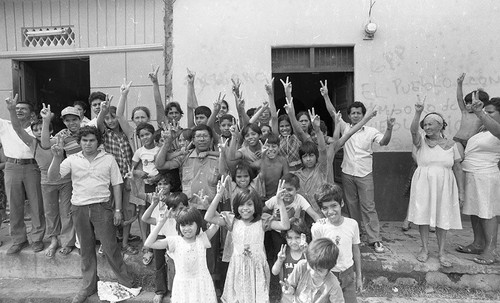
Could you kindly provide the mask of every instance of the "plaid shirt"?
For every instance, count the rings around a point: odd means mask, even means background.
[[[128,172],[128,168],[131,164],[133,153],[131,146],[127,137],[124,132],[118,133],[106,128],[104,135],[104,148],[106,152],[113,155],[119,167],[122,177]]]
[[[299,154],[299,149],[301,145],[301,142],[297,136],[295,134],[288,136],[279,135],[280,141],[279,152],[281,156],[286,157],[287,161],[290,168],[297,166],[301,164],[301,160]]]

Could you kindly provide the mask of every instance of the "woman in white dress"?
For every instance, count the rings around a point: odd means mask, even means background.
[[[414,145],[416,149],[416,159],[418,166],[412,178],[408,216],[409,221],[418,225],[422,243],[422,247],[416,258],[421,262],[426,262],[429,255],[428,245],[429,233],[429,227],[436,227],[436,232],[438,243],[439,263],[444,267],[453,266],[445,254],[445,248],[447,229],[461,229],[460,208],[459,202],[463,197],[461,158],[460,147],[454,141],[446,139],[442,133],[447,124],[439,113],[428,113],[419,124],[421,114],[424,108],[423,102],[418,102],[415,106],[415,115],[410,128]],[[419,125],[423,129],[424,133],[419,133]]]

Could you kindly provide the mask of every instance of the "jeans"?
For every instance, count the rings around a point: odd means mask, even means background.
[[[355,266],[352,266],[346,270],[342,272],[333,272],[334,274],[337,278],[340,284],[340,286],[342,290],[345,303],[355,303],[357,302],[356,295],[356,290],[355,273],[353,267]]]
[[[360,230],[365,229],[368,238],[368,242],[372,243],[381,241],[380,232],[380,226],[377,212],[375,208],[373,175],[371,173],[364,177],[357,177],[343,173],[342,174],[342,182],[347,206],[349,211],[350,217],[356,220],[360,226]]]
[[[58,236],[62,247],[75,245],[75,231],[70,213],[71,206],[72,186],[72,182],[66,182],[66,183],[55,185],[42,184],[42,192],[45,212],[46,232],[46,237]]]
[[[13,240],[13,244],[19,244],[27,241],[27,237],[26,226],[24,221],[25,209],[25,196],[29,200],[29,204],[31,209],[31,224],[32,222],[31,239],[33,242],[42,241],[45,233],[45,223],[43,203],[40,180],[40,171],[37,164],[19,164],[7,162],[5,166],[5,187],[8,200],[10,204],[10,233]]]
[[[121,248],[118,244],[116,238],[116,228],[113,221],[113,208],[110,202],[104,202],[81,206],[72,205],[71,210],[73,221],[80,243],[81,267],[83,282],[82,290],[90,294],[94,293],[97,289],[97,260],[95,243],[96,239],[95,235],[98,234],[102,245],[104,254],[119,283],[127,287],[133,287],[133,279],[128,273],[127,269],[122,257]]]

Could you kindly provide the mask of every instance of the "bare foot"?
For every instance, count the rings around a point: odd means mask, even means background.
[[[428,259],[428,251],[423,248],[422,248],[416,258],[419,262],[425,263]]]
[[[47,249],[45,256],[48,258],[50,258],[54,257],[55,253],[57,249],[57,244],[51,244]]]
[[[153,303],[162,303],[163,301],[163,295],[159,294],[156,294],[153,299]]]
[[[439,261],[441,266],[447,268],[452,267],[452,263],[451,262],[446,256],[447,255],[440,255],[439,257]]]

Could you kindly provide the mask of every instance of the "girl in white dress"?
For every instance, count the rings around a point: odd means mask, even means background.
[[[459,202],[464,200],[462,169],[460,164],[461,158],[460,147],[454,141],[446,139],[443,134],[446,123],[439,113],[428,113],[420,123],[420,127],[424,130],[424,134],[419,133],[418,128],[421,114],[424,108],[423,102],[418,102],[415,106],[415,115],[410,128],[414,145],[416,149],[416,159],[418,166],[412,178],[408,216],[408,220],[419,226],[422,247],[416,259],[421,262],[426,262],[429,254],[428,247],[429,227],[436,227],[439,253],[439,261],[442,267],[452,267],[451,263],[445,255],[445,248],[447,229],[461,229],[460,206]]]
[[[202,230],[203,219],[200,211],[193,207],[190,207],[180,211],[176,219],[176,228],[179,235],[167,237],[163,239],[156,240],[159,232],[171,214],[170,208],[164,213],[160,215],[161,219],[150,234],[145,242],[144,246],[156,249],[166,249],[174,261],[176,271],[173,283],[171,301],[173,303],[191,303],[204,302],[217,303],[215,290],[212,279],[207,267],[206,258],[206,249],[210,247],[210,240],[218,230],[218,225],[213,225],[204,232]]]

